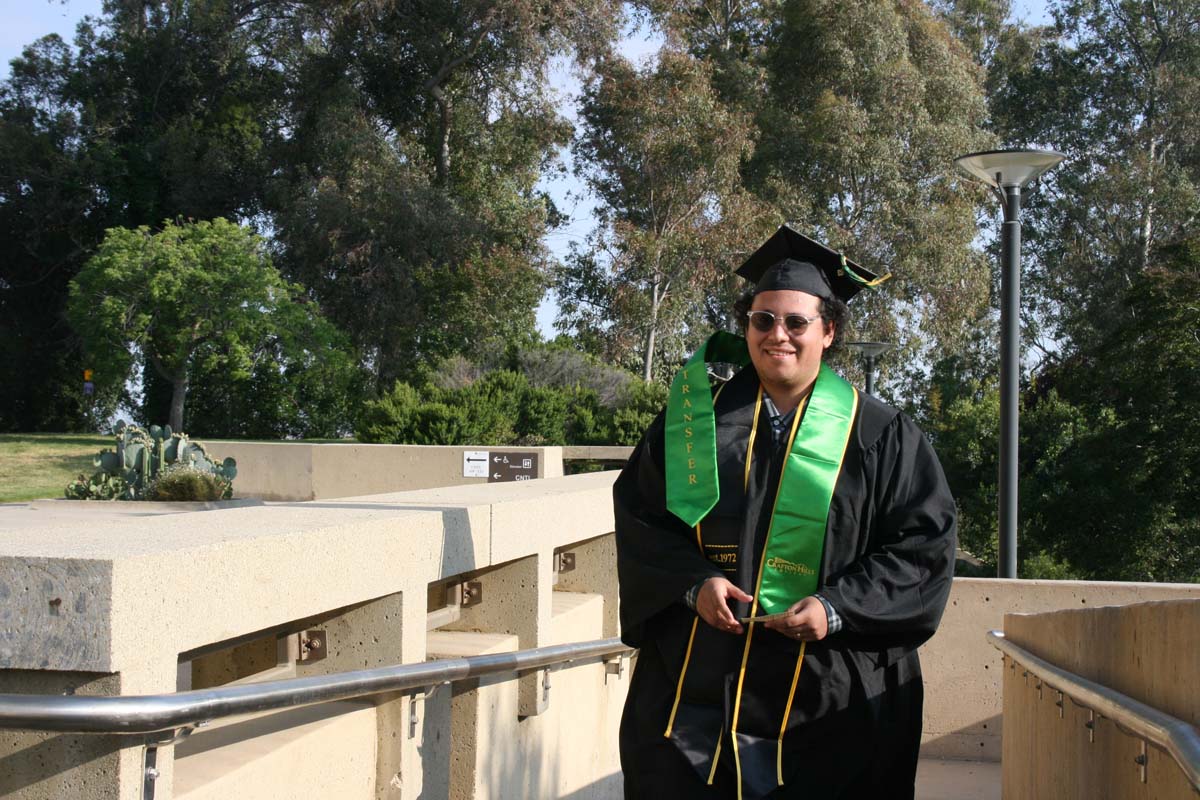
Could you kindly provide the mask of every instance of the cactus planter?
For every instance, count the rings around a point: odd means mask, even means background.
[[[115,450],[104,449],[92,460],[98,470],[89,480],[81,476],[67,487],[65,493],[68,499],[145,500],[151,483],[166,468],[178,465],[215,476],[226,484],[225,500],[232,496],[232,482],[237,473],[235,460],[229,457],[220,463],[211,458],[202,444],[190,441],[185,433],[173,433],[169,426],[151,426],[147,431],[139,427],[118,424]]]

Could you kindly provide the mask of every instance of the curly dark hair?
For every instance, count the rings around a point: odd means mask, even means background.
[[[832,343],[822,354],[823,360],[829,360],[839,352],[843,344],[845,331],[849,316],[848,306],[845,302],[835,297],[829,298],[819,298],[819,312],[825,325],[834,324],[835,333]],[[746,331],[747,321],[747,314],[751,309],[755,294],[754,289],[749,289],[734,302],[733,310],[740,332],[744,335]]]

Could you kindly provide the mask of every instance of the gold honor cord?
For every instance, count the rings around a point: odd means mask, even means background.
[[[781,721],[779,736],[777,740],[777,782],[779,786],[784,785],[782,766],[782,744],[800,675],[807,642],[802,642],[798,655],[793,680],[789,691],[788,700]]]
[[[756,623],[750,620],[739,674],[731,725],[730,736],[734,750],[737,791],[738,800],[742,799],[742,786],[740,756],[736,738],[743,688],[752,639]],[[796,437],[808,398],[804,398],[796,409],[789,435],[787,451],[790,453]],[[766,547],[765,545],[759,568],[759,582],[753,597],[750,617],[757,616],[763,569],[766,556]],[[785,461],[776,490],[775,505],[777,505],[789,461]],[[770,544],[770,530],[767,543]]]
[[[672,732],[674,722],[680,702],[684,680],[690,659],[692,648],[700,618],[697,616],[693,618],[693,623],[677,687],[677,692],[669,717],[667,726],[663,736],[669,738]]]
[[[839,254],[841,261],[841,272],[849,277],[855,282],[867,287],[872,288],[876,287],[894,276],[889,272],[873,280],[869,280],[857,274],[854,270],[849,267],[847,260],[844,254]]]
[[[751,613],[755,617],[760,607],[768,614],[781,612],[815,591],[821,563],[830,502],[843,461],[858,404],[858,392],[823,362],[809,396],[797,409],[788,440],[787,455],[779,480],[771,520],[761,558]],[[741,795],[741,769],[736,736],[742,693],[754,626],[751,621],[738,682],[731,732],[734,747],[739,799]],[[790,693],[777,746],[777,778],[781,778],[782,731],[786,729],[792,698]],[[794,676],[792,691],[798,681],[802,652]]]

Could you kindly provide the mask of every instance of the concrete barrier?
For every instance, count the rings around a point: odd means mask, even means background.
[[[1194,684],[1200,669],[1200,600],[1179,600],[1100,608],[1075,609],[1039,614],[1005,614],[1005,637],[1048,662],[1196,726],[1200,721],[1200,698]],[[1141,741],[1118,728],[1111,720],[1096,716],[1092,737],[1084,724],[1090,721],[1088,711],[1065,699],[1060,709],[1056,692],[1039,690],[1036,676],[1026,677],[1019,663],[1004,671],[1003,796],[1017,800],[1051,797],[1155,798],[1189,800],[1197,794],[1169,754],[1152,746],[1146,750],[1145,774],[1136,759],[1142,755]]]
[[[483,600],[445,625],[459,633],[502,637],[504,647],[529,647],[616,634],[616,587],[612,543],[611,473],[171,515],[94,525],[88,522],[4,530],[0,521],[0,693],[152,694],[287,671],[300,676],[423,661],[433,652],[426,625],[451,583],[468,579],[482,584]],[[498,687],[504,703],[486,707],[487,737],[451,750],[452,730],[428,718],[422,693],[382,697],[283,725],[286,715],[238,722],[195,734],[176,758],[170,745],[159,750],[156,800],[171,798],[177,769],[185,797],[227,796],[224,772],[238,773],[238,798],[306,796],[312,769],[341,750],[319,744],[328,735],[373,742],[368,756],[330,767],[344,797],[449,798],[452,776],[479,771],[477,753],[501,740],[510,745],[503,774],[527,787],[505,796],[533,796],[549,786],[578,797],[617,797],[620,790],[614,731],[627,684],[594,665],[554,674],[560,686],[548,688],[542,671]],[[0,731],[0,796],[19,798],[139,798],[143,788],[142,740]],[[323,631],[325,660],[272,663],[271,646],[312,628]],[[289,777],[276,753],[304,754],[305,767]],[[575,554],[573,571],[555,571],[556,554],[566,549]],[[445,772],[451,753],[462,762]],[[505,794],[503,781],[485,792]],[[455,701],[476,689],[461,688]]]
[[[467,475],[464,453],[488,453],[488,458],[500,453],[521,453],[535,457],[531,472],[521,472],[536,478],[562,477],[562,447],[517,447],[396,445],[349,443],[310,444],[301,442],[257,442],[222,440],[205,440],[205,448],[217,459],[232,457],[237,461],[238,474],[234,484],[235,496],[268,500],[314,500],[451,486],[489,483],[488,475],[498,473],[502,476],[508,466],[498,461],[480,475]]]
[[[1007,613],[1032,613],[1122,605],[1148,601],[1187,598],[1200,599],[1200,584],[1175,584],[979,579],[955,579],[950,600],[938,632],[920,651],[925,680],[925,706],[922,757],[1000,762],[1002,751],[1003,675],[1001,653],[986,641],[986,631],[1006,628]],[[1043,796],[1083,797],[1088,795],[1048,795]]]

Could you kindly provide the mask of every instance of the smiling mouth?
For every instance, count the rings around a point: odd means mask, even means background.
[[[781,350],[767,349],[763,351],[770,357],[775,358],[783,358],[790,357],[795,355],[794,351],[787,351]]]

